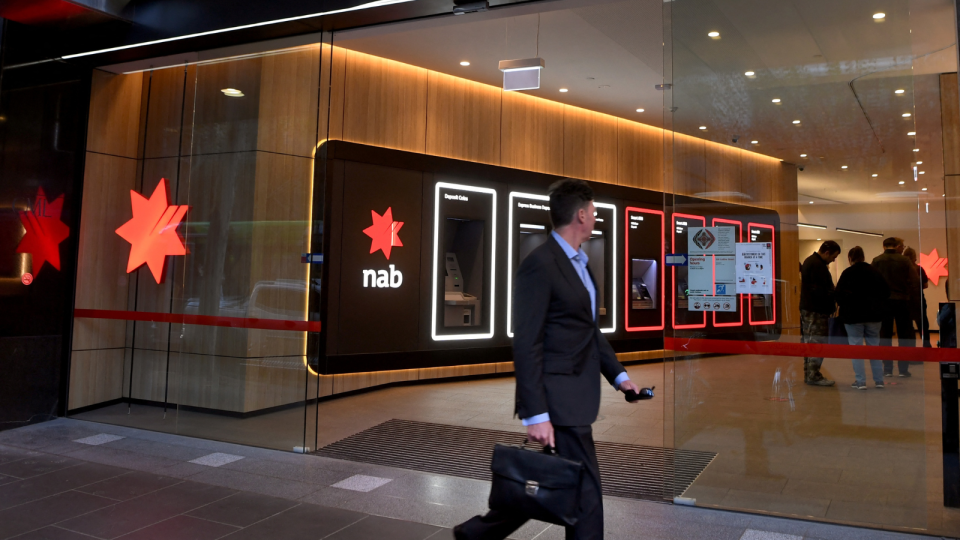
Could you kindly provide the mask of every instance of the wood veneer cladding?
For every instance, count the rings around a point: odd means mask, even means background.
[[[143,77],[141,74],[117,75],[93,69],[88,127],[87,144],[87,151],[131,158],[138,158],[138,142],[140,123],[140,110]]]
[[[947,252],[949,279],[954,285],[949,287],[949,301],[960,300],[960,175],[949,175],[944,177],[945,208],[946,220]]]
[[[347,51],[344,103],[343,140],[421,153],[425,151],[427,88],[427,70],[409,65],[364,54]]]
[[[663,139],[664,133],[662,129],[621,119],[618,119],[618,183],[624,186],[663,191]]]
[[[218,153],[251,151],[256,149],[258,142],[258,132],[262,65],[264,58],[257,57],[248,59],[199,65],[196,72],[196,92],[193,119],[193,146],[182,150],[184,154],[200,155]],[[235,88],[245,93],[243,97],[227,97],[221,90],[226,88]]]
[[[705,168],[704,187],[705,197],[710,199],[739,204],[745,202],[740,196],[735,195],[741,189],[740,166],[741,151],[737,148],[706,141],[704,149],[705,153]]]
[[[145,82],[149,91],[149,96],[145,119],[146,141],[144,153],[145,158],[178,157],[181,140],[181,127],[183,120],[183,110],[186,72],[185,67],[155,70],[145,73]]]
[[[123,385],[123,361],[124,349],[105,350],[75,351],[71,352],[70,389],[68,401],[68,410],[116,399],[121,397]]]
[[[705,192],[706,188],[705,179],[706,170],[705,155],[705,140],[677,133],[673,138],[673,192],[682,195],[693,195]]]
[[[515,92],[502,92],[501,151],[501,165],[514,168],[552,174],[563,175],[563,160],[564,145],[563,140],[564,106],[558,103]]]
[[[430,71],[428,77],[426,127],[426,154],[498,165],[500,164],[500,138],[501,90],[491,86],[448,75]]]
[[[339,47],[334,47],[324,44],[322,48],[321,59],[321,92],[328,92],[329,108],[322,106],[325,102],[322,98],[327,96],[321,96],[320,117],[317,140],[343,140],[343,134],[346,67],[347,50]]]
[[[571,106],[564,106],[563,158],[564,168],[563,175],[594,181],[617,184],[618,136],[617,119],[611,116]]]
[[[940,96],[942,127],[943,163],[945,175],[955,175],[960,174],[960,89],[958,89],[958,73],[946,73],[940,75]]]
[[[747,204],[764,208],[774,209],[778,200],[773,186],[779,183],[781,176],[780,164],[779,160],[762,155],[744,152],[741,156],[741,192],[750,197],[743,202]]]
[[[320,65],[320,46],[316,45],[285,53],[270,55],[263,58],[261,68],[259,116],[257,149],[264,151],[308,157],[312,157],[317,143],[312,139],[317,130]]]

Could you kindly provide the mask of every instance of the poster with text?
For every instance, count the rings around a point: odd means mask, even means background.
[[[688,255],[732,255],[735,253],[736,231],[736,227],[690,227],[688,230]]]
[[[773,284],[774,280],[772,258],[772,243],[736,243],[736,293],[741,294],[773,294]]]
[[[688,296],[714,295],[712,257],[701,255],[688,257]]]

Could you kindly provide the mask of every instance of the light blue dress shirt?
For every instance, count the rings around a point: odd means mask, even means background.
[[[590,297],[593,317],[596,321],[596,289],[588,271],[588,257],[582,248],[575,250],[558,234],[552,230],[551,235],[558,243],[571,262],[574,268],[588,292]],[[549,413],[543,413],[538,415],[522,420],[523,425],[527,426],[544,422],[549,421]],[[625,371],[619,375],[615,380],[614,385],[618,389],[624,381],[629,380],[629,377]]]

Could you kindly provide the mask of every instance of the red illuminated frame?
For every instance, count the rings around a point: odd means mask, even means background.
[[[632,207],[625,207],[625,227],[624,231],[625,249],[625,304],[624,317],[625,329],[630,332],[647,331],[662,331],[665,327],[665,273],[664,269],[665,259],[664,227],[665,215],[663,211]],[[630,265],[631,261],[629,247],[629,226],[630,222],[629,218],[631,213],[641,213],[659,215],[661,228],[659,239],[661,246],[661,257],[659,261],[659,271],[661,275],[661,284],[660,288],[661,300],[660,306],[661,322],[659,326],[644,326],[630,327],[629,322],[629,316],[631,305],[630,294],[631,288],[630,284],[631,272]]]
[[[695,329],[706,328],[707,324],[707,319],[706,312],[702,312],[703,318],[702,324],[682,325],[677,324],[676,313],[676,267],[672,267],[672,303],[671,307],[673,327],[675,329]],[[699,216],[676,213],[674,213],[672,222],[671,245],[672,252],[676,254],[676,218],[682,218],[694,220],[698,220],[703,224],[700,226],[706,226],[706,220],[704,216]]]
[[[737,295],[740,306],[740,318],[739,322],[719,323],[717,321],[717,312],[713,312],[713,327],[734,327],[743,325],[743,299],[742,295]],[[718,224],[739,225],[738,242],[742,242],[743,234],[743,223],[739,221],[725,219],[723,218],[712,218],[712,226],[717,226]],[[714,262],[714,283],[715,281],[715,260]]]
[[[757,228],[770,229],[771,233],[771,247],[772,245],[771,255],[772,273],[774,281],[772,319],[768,321],[753,321],[753,313],[752,294],[748,296],[748,310],[749,324],[752,326],[775,324],[777,311],[776,300],[776,255],[775,232],[775,227],[771,225],[752,223],[748,223],[748,241],[750,241],[750,229]]]

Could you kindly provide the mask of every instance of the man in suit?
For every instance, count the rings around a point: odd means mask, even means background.
[[[526,427],[529,439],[555,448],[560,456],[583,463],[585,467],[578,520],[574,527],[567,527],[566,538],[579,540],[603,538],[603,516],[600,475],[591,427],[600,409],[600,374],[612,385],[622,391],[639,391],[617,359],[613,350],[598,328],[596,284],[588,267],[587,255],[579,246],[590,238],[596,222],[592,188],[582,180],[564,179],[550,186],[550,213],[553,229],[549,239],[524,259],[518,271],[514,293],[515,334],[513,348],[516,378],[516,412]],[[482,539],[505,538],[527,521],[526,516],[493,510],[482,516],[477,516],[454,529],[456,539]]]

